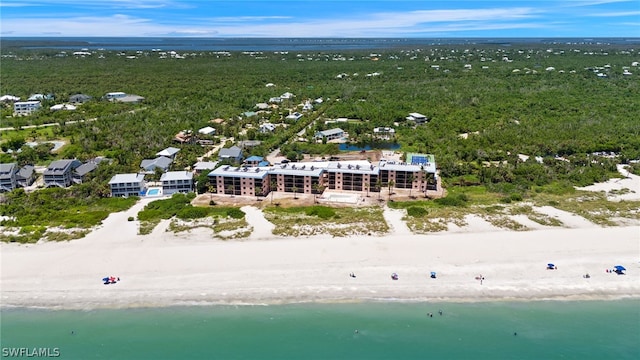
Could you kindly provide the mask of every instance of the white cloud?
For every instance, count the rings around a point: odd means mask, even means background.
[[[629,11],[625,12],[613,12],[593,13],[588,16],[601,17],[621,17],[632,16],[636,16],[640,15],[640,11]]]

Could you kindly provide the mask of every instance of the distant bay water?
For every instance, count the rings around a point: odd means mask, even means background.
[[[100,49],[122,51],[132,50],[151,51],[155,50],[162,51],[331,51],[368,50],[400,48],[416,48],[425,46],[494,44],[504,46],[511,46],[515,44],[624,44],[636,45],[640,44],[640,38],[631,37],[627,38],[195,38],[173,37],[168,38],[158,37],[1,37],[2,47],[15,46],[26,49],[95,50]]]
[[[615,359],[640,359],[640,299],[604,301],[557,301],[462,303],[413,303],[387,302],[332,304],[303,304],[256,306],[237,306],[217,305],[80,311],[17,309],[2,309],[1,336],[3,352],[37,348],[58,354],[65,359],[476,359],[536,359]]]

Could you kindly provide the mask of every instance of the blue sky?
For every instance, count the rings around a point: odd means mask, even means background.
[[[219,1],[213,0],[0,0],[0,36],[110,36],[207,37],[476,37],[640,37],[640,0],[523,0],[507,1],[353,0],[252,0]]]

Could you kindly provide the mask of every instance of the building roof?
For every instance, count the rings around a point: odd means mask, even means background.
[[[21,167],[17,173],[16,174],[17,178],[23,179],[27,179],[32,177],[36,168],[32,165],[26,165],[22,167]]]
[[[128,174],[117,174],[113,176],[109,182],[109,184],[131,183],[139,183],[143,181],[144,181],[144,174],[130,173],[126,173]]]
[[[219,157],[224,158],[238,158],[242,156],[242,149],[234,145],[235,146],[233,146],[229,148],[224,148],[220,149],[219,153]]]
[[[354,173],[375,175],[379,173],[379,167],[367,162],[367,164],[354,164],[347,162],[330,162],[327,167],[327,171],[335,173],[337,172],[344,173]]]
[[[0,101],[3,102],[9,102],[7,101],[15,102],[20,100],[20,97],[18,97],[11,95],[2,95],[4,96],[0,96]]]
[[[216,168],[218,163],[220,163],[218,161],[215,161],[211,162],[198,162],[195,164],[194,165],[193,169],[197,171],[202,170],[212,170]]]
[[[253,162],[257,161],[259,162],[263,160],[264,159],[263,157],[254,155],[255,156],[250,156],[249,158],[245,159],[245,161],[249,161]]]
[[[234,167],[227,165],[223,165],[210,172],[208,175],[209,177],[218,176],[230,177],[245,178],[264,179],[268,173],[268,169],[264,168],[256,167]]]
[[[4,163],[0,165],[0,178],[2,179],[6,179],[11,178],[16,172],[17,163]]]
[[[192,180],[193,178],[193,173],[186,171],[168,171],[170,172],[163,173],[160,179],[160,181],[182,180]]]
[[[156,152],[156,156],[159,156],[172,157],[180,151],[180,149],[179,148],[169,147],[165,149],[157,153]]]
[[[332,135],[336,135],[344,133],[344,132],[342,129],[338,128],[335,128],[331,129],[320,131],[316,134],[323,137],[327,137]]]
[[[59,160],[51,162],[45,171],[44,170],[44,175],[54,175],[63,174],[74,169],[78,167],[83,164],[81,162],[75,159],[66,159],[62,160]]]
[[[216,132],[216,129],[212,127],[208,126],[206,127],[204,127],[198,130],[198,132],[205,135],[209,135],[212,134]]]
[[[146,159],[142,160],[141,164],[141,168],[147,169],[147,170],[154,167],[158,167],[163,169],[167,169],[169,167],[173,160],[167,157],[164,156],[160,156],[154,159]]]
[[[79,166],[75,169],[75,173],[80,176],[83,176],[97,168],[97,164],[94,162],[88,162]]]
[[[143,101],[145,98],[141,96],[133,94],[127,94],[124,96],[111,99],[120,102],[131,103]]]
[[[282,175],[304,176],[319,177],[326,169],[318,166],[312,163],[287,163],[273,166],[270,171],[271,174]]]
[[[71,111],[76,110],[76,106],[68,104],[57,104],[50,107],[50,110],[54,111],[61,110],[67,110]]]
[[[435,172],[435,162],[433,166],[425,165],[418,165],[396,162],[380,161],[379,166],[380,170],[398,171],[413,172],[418,172],[423,170],[427,172]]]
[[[88,95],[82,94],[74,94],[69,97],[69,101],[72,102],[84,102],[90,100],[92,97]]]

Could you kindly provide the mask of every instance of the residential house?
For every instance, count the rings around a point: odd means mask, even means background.
[[[390,127],[377,127],[373,129],[373,136],[376,138],[384,140],[389,140],[395,137],[395,129]]]
[[[334,128],[332,129],[316,132],[315,137],[317,139],[325,139],[328,141],[336,139],[340,139],[344,137],[345,133],[342,129],[338,128]]]
[[[255,167],[259,166],[260,163],[263,162],[264,158],[260,156],[254,156],[256,155],[252,156],[251,156],[245,160],[245,165]]]
[[[283,100],[287,100],[291,99],[296,96],[295,95],[289,92],[286,92],[279,97]]]
[[[76,110],[76,106],[69,104],[57,104],[50,107],[51,112],[52,111],[57,111],[61,110],[74,111]]]
[[[270,176],[266,168],[238,167],[234,167],[227,165],[223,165],[208,173],[209,183],[215,187],[218,194],[252,196],[265,195],[269,193],[270,189]]]
[[[93,98],[91,96],[83,94],[74,94],[69,97],[69,102],[73,104],[81,104],[89,101]]]
[[[278,97],[271,97],[268,102],[271,103],[280,103],[282,102],[282,98]]]
[[[162,190],[163,194],[168,195],[179,192],[184,193],[192,192],[194,189],[193,173],[186,171],[169,171],[161,175],[160,180],[162,184]]]
[[[217,161],[209,162],[202,161],[194,164],[193,168],[194,172],[198,175],[206,171],[208,172],[215,169],[217,167],[218,163]]]
[[[4,163],[0,165],[0,192],[7,192],[11,191],[17,187],[16,173],[17,171],[17,163]]]
[[[269,108],[269,104],[267,103],[258,103],[254,106],[259,110],[268,110]]]
[[[73,171],[83,164],[78,159],[64,159],[51,162],[43,174],[43,178],[45,187],[50,187],[57,186],[63,188],[70,186],[74,183],[73,178]]]
[[[127,103],[136,103],[144,101],[144,97],[138,95],[132,94],[127,94],[123,92],[110,92],[105,95],[106,99],[110,101],[115,101]]]
[[[26,187],[30,186],[35,182],[36,176],[35,167],[32,165],[26,165],[21,167],[16,174],[16,181],[18,186],[22,187]]]
[[[413,112],[415,113],[410,113],[409,116],[406,117],[406,120],[415,122],[416,125],[422,124],[428,121],[429,120],[426,116],[419,113],[417,113]]]
[[[20,97],[18,97],[11,95],[2,95],[4,96],[0,96],[0,102],[4,103],[15,102],[20,101]]]
[[[307,100],[302,106],[302,111],[311,111],[313,110],[313,106],[309,100]]]
[[[88,174],[93,171],[97,168],[97,162],[91,161],[89,161],[79,166],[73,171],[72,178],[74,182],[74,183],[79,184],[83,183],[87,175]]]
[[[271,133],[275,130],[276,126],[275,124],[269,123],[268,122],[260,125],[259,129],[260,133]]]
[[[195,140],[194,139],[192,132],[189,130],[183,130],[176,134],[173,140],[174,142],[181,143],[191,143]]]
[[[296,121],[300,119],[300,118],[304,115],[298,112],[294,112],[285,117],[288,120],[292,120]]]
[[[176,155],[180,150],[179,148],[169,147],[165,149],[157,153],[156,152],[156,156],[162,156],[167,157],[174,160]]]
[[[129,173],[127,174],[117,174],[113,176],[109,182],[112,197],[129,196],[139,196],[143,191],[147,187],[144,178],[144,174]]]
[[[208,126],[198,130],[198,133],[205,135],[215,135],[216,131],[216,129],[212,127]]]
[[[23,102],[15,102],[14,105],[14,113],[17,115],[29,115],[38,110],[42,107],[40,101],[25,101]]]
[[[233,146],[229,148],[224,148],[220,149],[218,156],[220,161],[230,161],[234,163],[240,163],[243,157],[242,150],[239,146]]]
[[[244,140],[238,142],[238,146],[242,148],[243,149],[248,148],[252,148],[261,145],[262,142],[258,140]]]
[[[33,94],[26,100],[29,101],[36,101],[49,100],[53,100],[54,98],[52,94],[47,94],[47,95],[36,93],[38,94]]]
[[[143,173],[148,174],[153,174],[158,168],[164,172],[168,171],[170,166],[173,161],[172,159],[164,156],[160,156],[154,159],[146,159],[142,160],[140,167],[143,169]]]

